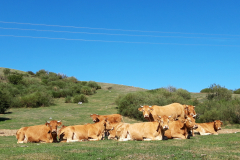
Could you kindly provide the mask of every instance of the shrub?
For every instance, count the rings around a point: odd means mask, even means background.
[[[5,112],[10,106],[10,98],[9,94],[0,90],[0,112],[1,114],[5,113]]]
[[[71,103],[72,102],[71,98],[72,100],[71,96],[67,96],[66,98],[65,96],[65,103]]]
[[[36,71],[36,76],[40,77],[41,76],[47,75],[48,73],[49,72],[43,69],[39,70],[37,73]]]
[[[92,89],[91,88],[87,86],[83,86],[81,89],[81,93],[87,95],[92,95],[93,93]]]
[[[211,91],[211,89],[207,88],[203,89],[199,92],[202,93],[210,93]]]
[[[88,100],[86,96],[82,94],[78,95],[75,95],[73,99],[73,102],[76,103],[80,102],[84,103],[88,103]]]
[[[11,74],[13,75],[9,75],[8,78],[9,82],[15,85],[19,84],[22,80],[23,79],[23,75],[21,74]]]
[[[210,91],[207,96],[207,99],[212,100],[212,99],[219,100],[231,100],[232,96],[232,91],[231,91],[224,87],[222,87],[219,85],[214,84],[210,86],[209,89]]]
[[[191,99],[191,95],[187,90],[181,89],[177,89],[179,90],[176,90],[177,95],[178,95],[182,97],[183,97],[183,98],[188,100]]]
[[[35,75],[35,73],[31,71],[27,71],[27,73],[31,75]]]
[[[5,68],[4,70],[3,68],[3,72],[5,76],[9,75],[11,71],[10,70],[9,68]]]
[[[93,81],[89,81],[87,85],[88,86],[92,88],[98,89],[98,84],[97,83]]]
[[[240,88],[235,90],[232,92],[235,94],[240,94]]]

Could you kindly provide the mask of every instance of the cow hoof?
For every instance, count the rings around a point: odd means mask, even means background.
[[[164,136],[163,135],[163,140],[168,140],[168,137]]]

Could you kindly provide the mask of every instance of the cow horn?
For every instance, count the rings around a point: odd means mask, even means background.
[[[222,122],[224,121],[219,121]]]
[[[144,107],[142,106],[141,106],[142,108]]]
[[[161,118],[161,116],[157,116],[160,118]]]
[[[153,106],[148,106],[151,107]]]
[[[46,121],[46,123],[51,123],[48,121]]]
[[[60,120],[56,122],[61,122],[61,120]]]
[[[195,117],[196,117],[197,114],[196,114],[194,115],[192,116]]]
[[[194,108],[196,107],[194,106],[193,106]]]
[[[168,117],[171,118],[171,116]]]
[[[97,113],[96,115],[98,115]]]
[[[92,113],[91,115],[93,115]]]

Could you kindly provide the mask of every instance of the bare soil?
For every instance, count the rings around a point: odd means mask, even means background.
[[[17,131],[17,130],[4,129],[0,129],[0,136],[15,136]],[[220,134],[222,134],[235,133],[240,132],[240,129],[223,129],[217,132]]]

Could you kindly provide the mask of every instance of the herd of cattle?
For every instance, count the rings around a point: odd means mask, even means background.
[[[178,103],[174,103],[164,106],[158,106],[156,105],[152,106],[144,105],[137,109],[143,113],[144,118],[148,120],[149,122],[136,123],[132,124],[122,122],[122,116],[119,114],[105,115],[91,114],[90,116],[94,123],[92,124],[77,125],[71,126],[64,126],[61,121],[52,120],[44,125],[40,125],[20,128],[16,133],[17,143],[38,142],[44,143],[61,142],[92,141],[97,141],[103,139],[107,134],[109,139],[116,139],[119,141],[138,140],[142,140],[146,141],[151,140],[182,139],[189,139],[191,135],[194,136],[194,132],[198,132],[201,135],[207,135],[211,134],[218,135],[217,131],[221,129],[222,121],[216,119],[214,122],[202,123],[195,123],[196,114],[195,109],[194,111],[195,106],[189,105],[184,105]],[[57,131],[57,127],[62,125],[61,130]]]

